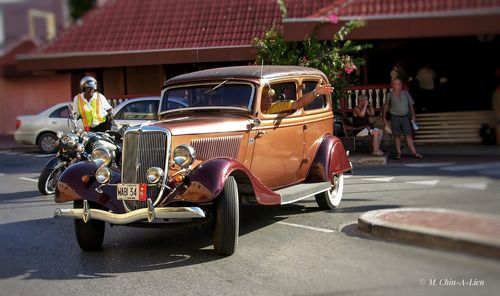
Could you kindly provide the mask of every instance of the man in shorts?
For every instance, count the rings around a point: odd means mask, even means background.
[[[416,151],[413,140],[411,127],[410,116],[412,121],[416,119],[414,107],[414,102],[408,91],[402,89],[402,81],[399,79],[395,79],[391,82],[392,90],[389,94],[384,105],[383,117],[385,126],[389,125],[386,118],[387,111],[390,113],[390,124],[397,150],[396,159],[401,159],[401,135],[405,135],[406,142],[413,155],[414,158],[422,158],[422,155]]]

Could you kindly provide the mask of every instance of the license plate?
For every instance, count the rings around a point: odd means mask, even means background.
[[[121,183],[117,185],[117,199],[122,200],[131,200],[146,201],[147,197],[147,184],[141,183],[143,184],[129,184]]]

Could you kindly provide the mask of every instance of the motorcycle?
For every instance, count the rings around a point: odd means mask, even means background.
[[[121,167],[121,150],[122,144],[121,139],[128,126],[124,125],[119,128],[115,127],[111,130],[106,132],[87,132],[77,129],[76,121],[77,119],[73,112],[69,112],[68,123],[72,128],[70,132],[66,134],[59,132],[57,134],[57,152],[56,156],[48,161],[42,170],[38,180],[38,188],[40,193],[44,195],[54,194],[58,180],[62,173],[71,165],[77,162],[89,160],[94,149],[100,146],[103,146],[113,153],[113,165],[117,167]]]

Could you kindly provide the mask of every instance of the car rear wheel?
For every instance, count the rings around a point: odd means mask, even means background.
[[[235,251],[238,243],[239,227],[239,199],[237,185],[234,177],[230,176],[225,182],[223,189],[217,198],[215,203],[216,211],[216,218],[213,236],[214,249],[217,254],[224,256],[232,255]]]
[[[332,185],[330,189],[324,192],[315,195],[316,202],[321,209],[329,210],[335,208],[339,205],[342,198],[343,192],[344,178],[342,173],[333,176],[333,181]]]
[[[101,250],[105,232],[105,222],[97,220],[90,220],[86,223],[81,219],[75,219],[74,224],[75,232],[78,243],[80,247],[83,251],[92,251]],[[79,209],[83,208],[83,201],[74,201],[74,208]],[[90,204],[92,208],[93,204]]]
[[[55,134],[50,132],[46,132],[41,134],[38,138],[37,144],[39,148],[42,153],[51,154],[56,152],[56,144],[57,138]]]

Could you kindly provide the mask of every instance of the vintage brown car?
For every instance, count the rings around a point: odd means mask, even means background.
[[[238,238],[240,205],[283,205],[314,196],[320,209],[332,209],[340,203],[343,191],[343,174],[353,169],[341,141],[333,135],[333,119],[331,95],[317,95],[313,102],[298,110],[285,110],[273,114],[263,108],[262,100],[271,98],[273,103],[293,101],[314,90],[320,80],[328,81],[325,75],[316,69],[294,66],[241,66],[205,70],[173,77],[163,85],[158,122],[131,128],[124,134],[121,170],[109,165],[115,155],[105,147],[96,147],[92,154],[92,161],[82,162],[69,167],[59,179],[54,201],[60,203],[73,201],[73,209],[57,209],[55,217],[73,217],[77,241],[83,250],[101,249],[106,222],[115,225],[144,226],[167,226],[179,221],[192,223],[210,221],[213,228],[213,242],[215,251],[221,255],[232,255],[236,249]]]

